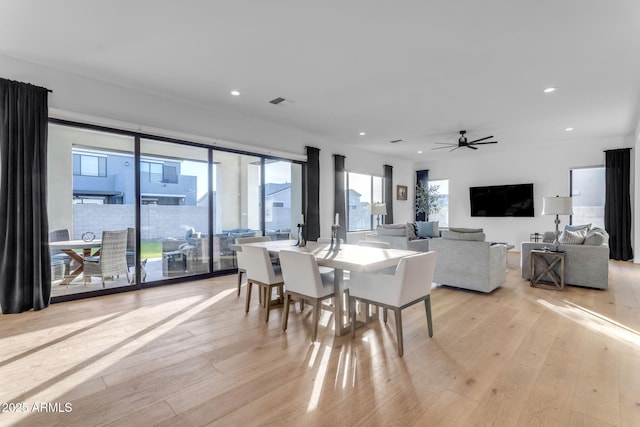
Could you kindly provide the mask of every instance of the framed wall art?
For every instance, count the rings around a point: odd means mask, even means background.
[[[396,199],[399,200],[407,200],[407,197],[408,187],[403,185],[397,185],[397,194]]]

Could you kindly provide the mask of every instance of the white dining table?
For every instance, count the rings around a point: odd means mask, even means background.
[[[92,255],[92,251],[95,248],[101,248],[101,239],[95,239],[91,241],[77,240],[59,241],[49,242],[49,247],[52,249],[56,249],[66,254],[74,260],[78,262],[79,265],[64,278],[61,283],[63,285],[68,285],[83,272],[84,262],[84,257]],[[82,249],[82,255],[78,254],[74,249]],[[95,255],[99,254],[99,250],[93,253],[93,254]]]
[[[235,249],[239,249],[243,246],[253,246],[266,248],[270,254],[278,255],[280,251],[287,250],[309,253],[314,255],[319,266],[334,268],[334,281],[335,303],[334,309],[335,335],[340,336],[350,332],[350,326],[346,308],[343,302],[344,284],[344,271],[371,272],[390,267],[396,266],[402,258],[419,253],[414,251],[395,249],[386,249],[346,244],[342,244],[339,251],[329,251],[330,244],[308,242],[305,247],[296,246],[296,240],[273,241],[250,243],[239,245],[234,245]]]

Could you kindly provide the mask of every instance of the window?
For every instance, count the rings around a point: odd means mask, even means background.
[[[372,203],[383,201],[383,196],[382,185],[383,181],[382,177],[378,177],[355,173],[347,173],[347,207],[346,211],[348,228],[347,231],[355,231],[370,230],[374,227],[371,213],[371,207]]]
[[[438,227],[448,227],[448,205],[449,187],[448,179],[443,179],[441,180],[428,180],[429,192],[432,193],[435,198],[435,212],[433,212],[428,215],[429,221],[439,221]]]
[[[106,177],[107,175],[106,171],[107,167],[107,157],[102,156],[83,154],[79,154],[73,153],[73,175],[80,176],[85,176]]]
[[[573,210],[573,214],[571,220],[571,224],[587,224],[591,223],[593,227],[597,227],[604,228],[605,181],[605,167],[591,167],[570,170],[570,181]]]
[[[148,177],[148,182],[154,182],[159,183],[163,182],[163,173],[164,169],[162,163],[151,162],[145,161],[140,161],[140,169],[141,175]]]

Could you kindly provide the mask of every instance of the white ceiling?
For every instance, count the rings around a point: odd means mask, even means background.
[[[474,155],[474,150],[463,149],[451,154],[446,150],[431,151],[435,142],[456,142],[459,129],[466,129],[470,140],[493,134],[500,144],[483,146],[481,150],[516,149],[520,144],[551,143],[633,135],[640,111],[640,0],[436,0],[392,1],[372,0],[170,1],[144,0],[74,1],[0,0],[0,54],[57,68],[141,91],[222,109],[256,119],[256,127],[265,120],[308,133],[323,139],[416,160],[456,154]],[[293,101],[284,106],[272,106],[268,101],[279,96]],[[544,95],[543,88],[557,86],[557,92]],[[229,94],[234,88],[242,93],[238,98]],[[401,144],[389,144],[392,139],[403,139]]]

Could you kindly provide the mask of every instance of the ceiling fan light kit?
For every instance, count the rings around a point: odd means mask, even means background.
[[[479,148],[474,145],[495,144],[498,142],[496,141],[485,141],[494,137],[493,136],[489,136],[471,141],[468,141],[466,134],[466,130],[461,130],[459,139],[457,144],[445,143],[435,143],[444,146],[440,147],[436,147],[431,149],[434,150],[453,147],[450,151],[465,147],[471,149],[476,150]]]

